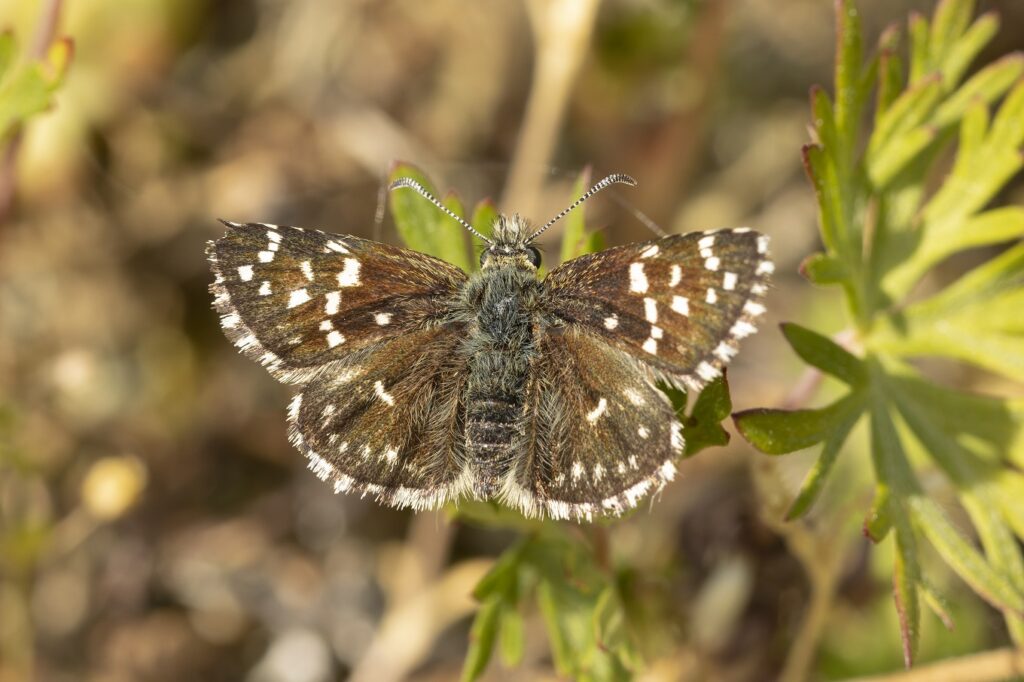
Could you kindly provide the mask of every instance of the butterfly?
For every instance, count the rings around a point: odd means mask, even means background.
[[[498,216],[487,239],[412,180],[398,179],[391,189],[413,188],[485,241],[480,270],[472,274],[423,253],[351,236],[270,224],[225,222],[227,233],[207,246],[215,281],[210,287],[224,333],[245,355],[262,363],[277,380],[299,387],[288,409],[290,441],[308,458],[309,468],[337,491],[372,495],[382,504],[424,510],[464,498],[493,499],[531,516],[578,520],[622,513],[673,478],[684,443],[679,420],[658,381],[696,391],[717,377],[736,353],[739,341],[755,332],[772,270],[767,237],[746,227],[672,236],[612,248],[564,262],[540,280],[536,238],[590,196],[613,183],[635,184],[631,177],[611,174],[537,231],[518,214]]]

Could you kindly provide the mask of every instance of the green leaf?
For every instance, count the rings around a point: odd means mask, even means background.
[[[963,494],[962,501],[969,514],[976,529],[987,558],[995,571],[1007,578],[1020,595],[1024,595],[1024,564],[1019,545],[1002,517],[998,505],[994,503],[993,495],[983,487],[980,486]],[[1019,646],[1024,645],[1024,620],[1018,615],[1006,614],[1008,629],[1015,643]]]
[[[1024,593],[1016,589],[1010,580],[998,573],[966,539],[961,536],[935,502],[920,495],[915,495],[907,499],[914,521],[949,566],[978,594],[998,608],[1011,610],[1018,614],[1024,614]]]
[[[683,457],[689,457],[709,447],[723,446],[729,443],[730,436],[720,423],[730,416],[732,406],[727,380],[724,373],[703,389],[697,398],[690,414],[682,420],[683,426],[682,431],[685,443]],[[685,407],[685,393],[683,399]]]
[[[898,525],[895,535],[896,551],[893,577],[894,587],[894,597],[899,620],[905,667],[910,668],[916,658],[920,635],[920,609],[918,599],[918,589],[920,582],[920,569],[917,559],[917,552],[913,533],[908,524],[904,521]]]
[[[969,272],[939,294],[909,307],[898,321],[879,326],[870,340],[871,347],[880,352],[911,356],[943,356],[957,358],[1018,380],[1024,380],[1024,345],[1019,341],[1024,329],[1024,318],[1018,314],[1024,304],[1024,243],[1008,250],[998,257]]]
[[[817,252],[806,258],[800,265],[800,273],[807,279],[815,284],[824,286],[844,282],[850,277],[849,271],[841,260]]]
[[[888,534],[893,526],[892,497],[888,486],[882,483],[876,485],[874,499],[870,510],[863,523],[863,534],[875,544],[882,542]]]
[[[836,105],[836,127],[850,142],[854,138],[859,120],[862,103],[860,93],[863,44],[860,15],[858,9],[851,0],[836,0],[836,34],[837,46],[835,75]],[[846,154],[853,153],[849,142],[844,142]]]
[[[825,408],[817,409],[787,410],[758,408],[739,412],[732,417],[741,435],[757,449],[767,454],[785,454],[807,448],[822,441],[849,422],[856,422],[864,408],[864,393],[853,392]]]
[[[911,43],[911,51],[909,83],[913,85],[918,84],[932,68],[929,51],[930,40],[927,20],[920,13],[915,12],[910,14],[909,25],[909,31]]]
[[[402,188],[389,192],[390,207],[400,236],[407,247],[442,259],[467,271],[471,271],[473,267],[466,244],[466,230],[456,221],[445,214],[416,192],[409,189]],[[436,190],[425,174],[411,164],[397,163],[389,175],[389,184],[402,177],[412,178],[431,194],[437,196]],[[455,196],[449,195],[442,203],[461,209],[461,204]]]
[[[876,188],[883,188],[908,161],[925,148],[934,136],[934,131],[924,128],[918,128],[932,112],[942,95],[941,79],[937,76],[932,76],[911,87],[895,99],[878,122],[868,143],[867,157],[869,161],[868,169]],[[915,129],[922,131],[909,135]]]
[[[512,606],[508,606],[502,610],[501,615],[499,642],[499,651],[502,663],[506,667],[511,668],[520,664],[524,656],[525,626],[522,616],[517,609]]]
[[[948,91],[958,83],[973,60],[997,33],[999,26],[999,20],[996,14],[991,12],[980,17],[956,42],[946,56],[941,68],[944,80],[944,87]]]
[[[557,672],[561,675],[566,676],[570,675],[573,668],[573,653],[570,645],[569,636],[561,616],[561,608],[556,599],[555,595],[556,587],[549,581],[543,579],[538,586],[537,592],[539,608],[544,619],[552,656]]]
[[[968,26],[974,11],[974,0],[940,0],[936,8],[933,18],[929,43],[930,60],[933,68],[942,68],[948,57],[954,50],[959,40]]]
[[[992,103],[1013,86],[1024,73],[1024,54],[1011,54],[984,67],[975,74],[938,107],[930,122],[936,128],[943,128],[954,124],[962,118],[971,106]]]
[[[826,438],[824,446],[820,455],[806,476],[797,495],[786,514],[786,520],[792,520],[798,518],[807,513],[817,499],[826,482],[842,448],[852,429],[858,420],[858,416],[841,422]]]
[[[867,371],[862,361],[830,339],[818,333],[794,323],[782,323],[781,327],[783,334],[797,355],[810,365],[854,387],[863,386],[867,380]]]
[[[484,672],[490,659],[494,647],[498,629],[501,601],[499,597],[492,597],[483,603],[478,610],[471,628],[469,646],[463,666],[461,678],[462,682],[472,682],[478,679]]]
[[[928,606],[948,630],[952,631],[955,627],[955,623],[947,600],[921,575],[918,584],[918,590],[920,595]]]
[[[475,207],[470,222],[476,231],[488,237],[492,236],[493,226],[499,216],[499,211],[491,199],[482,199]],[[479,252],[484,248],[485,243],[476,236],[471,234],[470,236],[473,247],[473,252],[470,259],[475,269],[478,269],[478,258]]]
[[[19,63],[15,62],[16,45],[9,33],[0,40],[0,62],[6,62],[0,76],[0,138],[7,136],[19,125],[25,122],[28,118],[49,108],[52,102],[53,95],[62,83],[73,53],[73,46],[69,39],[57,40],[50,48],[43,60]]]
[[[571,212],[563,219],[564,225],[564,231],[561,246],[560,262],[565,262],[588,252],[589,236],[586,230],[585,212],[586,204],[584,204]],[[589,187],[591,179],[591,170],[588,166],[581,172],[573,186],[571,201],[582,195]]]

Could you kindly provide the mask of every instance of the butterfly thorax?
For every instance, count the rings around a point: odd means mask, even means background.
[[[522,419],[526,383],[535,351],[534,317],[541,288],[523,236],[525,223],[515,216],[496,221],[494,232],[495,240],[485,255],[483,268],[471,277],[464,290],[466,308],[475,312],[465,347],[468,354],[469,375],[466,410],[466,437],[468,454],[477,474],[477,495],[485,498],[494,495],[517,453],[523,436]]]

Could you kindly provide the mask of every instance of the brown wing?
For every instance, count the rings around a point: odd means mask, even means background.
[[[654,369],[660,376],[697,390],[716,376],[737,351],[738,341],[756,331],[755,321],[765,312],[763,301],[773,266],[767,255],[767,237],[744,227],[728,230],[680,235],[619,247],[575,259],[556,267],[544,281],[548,310],[565,325],[578,325]]]
[[[681,426],[666,395],[655,387],[652,370],[583,328],[576,327],[561,333],[546,333],[541,336],[525,404],[526,423],[521,456],[505,479],[500,494],[502,501],[528,515],[545,515],[556,519],[573,518],[589,520],[593,515],[618,514],[637,505],[645,495],[660,488],[675,475],[674,459],[681,453],[683,445]]]
[[[336,492],[355,492],[374,495],[379,501],[397,507],[434,508],[470,492],[473,473],[468,469],[464,445],[464,385],[467,378],[466,355],[459,350],[465,331],[459,324],[425,328],[369,346],[321,373],[296,396],[289,409],[290,439],[309,459],[309,466],[321,479],[332,482]]]
[[[357,238],[286,226],[227,223],[227,234],[208,245],[208,255],[216,278],[211,288],[226,336],[247,355],[265,365],[275,378],[286,383],[306,383],[325,365],[379,342],[444,321],[452,298],[467,279],[461,270],[441,260],[413,251]]]

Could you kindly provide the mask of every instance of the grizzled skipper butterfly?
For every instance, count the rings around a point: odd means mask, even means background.
[[[290,441],[308,457],[310,468],[337,491],[370,494],[388,505],[426,510],[463,497],[498,500],[530,516],[584,519],[622,512],[673,478],[683,443],[680,424],[658,380],[696,390],[717,376],[736,353],[739,340],[755,332],[773,265],[768,256],[768,237],[746,228],[677,235],[605,250],[562,263],[540,281],[536,237],[590,196],[613,183],[636,184],[629,176],[612,174],[536,232],[519,215],[499,216],[488,240],[412,180],[402,179],[391,186],[415,189],[486,242],[479,271],[471,275],[443,261],[424,254],[355,237],[267,224],[226,222],[227,234],[208,245],[208,253],[216,278],[211,288],[225,334],[244,354],[261,362],[278,381],[299,386],[289,409]]]

